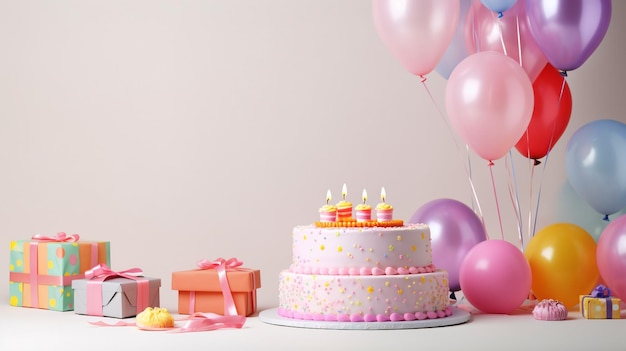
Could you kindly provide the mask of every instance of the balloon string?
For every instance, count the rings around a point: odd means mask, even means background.
[[[535,165],[536,167],[538,160],[537,162],[536,160],[534,164],[531,164],[531,161],[529,157],[530,178],[529,187],[529,204],[532,204],[533,195],[534,173]],[[534,235],[534,228],[532,224],[533,218],[532,211],[533,210],[529,208],[528,217],[528,235],[530,240]],[[532,230],[530,229],[533,228]]]
[[[518,196],[516,174],[513,162],[512,161],[512,153],[510,149],[509,151],[508,157],[505,158],[505,163],[507,171],[509,176],[508,179],[513,181],[513,184],[509,183],[508,189],[510,198],[513,204],[515,211],[515,216],[518,226],[518,236],[520,243],[520,249],[523,250],[524,246],[523,234],[521,220],[521,211],[519,203],[519,198]]]
[[[561,76],[563,76],[563,79],[560,91],[559,98],[559,106],[563,95],[563,94],[565,86],[567,74],[565,73],[566,74]],[[556,122],[555,123],[556,125]]]
[[[533,180],[534,166],[535,166],[541,163],[536,158],[534,161],[530,158],[531,154],[530,149],[530,139],[528,129],[524,134],[526,141],[527,148],[526,150],[526,154],[528,158],[528,164],[530,173],[529,190],[529,204],[532,204],[533,198]],[[530,230],[532,223],[532,206],[529,206],[528,217],[528,231],[529,229],[528,237],[529,239],[533,237],[532,236]]]
[[[557,121],[555,120],[552,127],[552,130],[544,163],[543,164],[542,173],[541,175],[535,212],[535,216],[532,233],[534,234],[536,230],[536,226],[540,203],[541,191],[543,183],[543,179],[551,150],[551,145],[552,147],[556,129],[556,125]],[[562,74],[563,80],[560,92],[559,101],[559,105],[557,111],[562,107],[560,106],[563,92],[564,92],[565,82],[566,84],[565,77],[568,75],[566,74]]]
[[[534,236],[536,231],[537,219],[538,215],[541,196],[542,191],[543,179],[545,173],[545,169],[547,164],[549,155],[549,150],[546,155],[546,158],[543,164],[542,171],[538,192],[536,206],[535,216],[533,224],[533,228],[532,232]]]
[[[556,126],[556,121],[554,122],[550,140],[548,146],[547,152],[543,164],[539,187],[536,206],[535,215],[533,226],[533,232],[532,230],[533,236],[536,231],[537,220],[539,209],[541,195],[541,191],[543,184],[543,179],[551,150],[551,146],[553,142]],[[559,104],[560,106],[560,99]]]
[[[502,24],[500,19],[499,16],[497,20],[499,31],[499,36],[503,50],[504,55],[507,56],[508,56],[506,48],[503,37],[503,33]],[[495,13],[492,12],[492,16],[495,16]]]
[[[480,52],[480,47],[477,33],[476,28],[475,14],[472,14],[472,36],[475,48],[475,52]]]
[[[504,240],[504,237],[503,228],[500,210],[498,199],[493,172],[493,165],[494,165],[493,161],[489,161],[489,166],[492,184],[494,195],[496,206],[499,222],[501,233],[502,240]]]
[[[484,227],[485,226],[482,210],[478,199],[476,190],[472,180],[471,173],[467,166],[463,161],[461,157],[462,153],[458,143],[453,134],[450,126],[443,112],[436,102],[426,82],[426,78],[422,75],[420,78],[423,85],[432,102],[439,114],[441,118],[444,122],[457,150],[457,154],[460,159],[468,177],[468,179],[472,192],[474,200],[478,209],[479,216]],[[471,168],[471,164],[468,155],[468,163]],[[467,144],[466,147],[467,150]]]
[[[520,66],[524,67],[523,66],[522,50],[521,45],[521,38],[519,22],[519,17],[520,16],[516,15],[516,25],[517,35],[518,51],[518,55]]]
[[[521,35],[519,21],[519,15],[516,15],[516,28],[518,51],[518,57],[520,66],[523,68],[523,60],[521,40]],[[532,204],[532,189],[533,185],[532,178],[532,174],[535,166],[540,161],[536,160],[534,165],[530,165],[531,177],[529,189],[530,189],[529,199],[529,203]],[[521,217],[521,207],[518,211],[519,218],[518,219],[521,242],[522,250],[524,250],[524,246],[522,230]],[[527,130],[525,133],[527,149],[527,154],[529,158],[531,154],[530,149],[530,138]],[[529,241],[532,236],[530,234],[530,228],[532,221],[532,211],[529,206],[528,219]],[[530,157],[529,162],[530,164]]]
[[[467,157],[467,167],[468,177],[471,181],[472,177],[472,170],[470,152],[469,147],[466,143],[465,146],[465,153]],[[473,198],[472,199],[471,201],[472,205],[472,210],[476,211],[475,210],[475,206],[476,204]],[[483,227],[484,225],[484,220],[483,222]],[[460,150],[459,153],[460,155]]]

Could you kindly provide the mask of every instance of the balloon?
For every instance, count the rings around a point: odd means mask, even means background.
[[[529,265],[522,252],[512,244],[503,240],[492,239],[480,243],[473,247],[462,262],[460,274],[461,288],[464,296],[474,307],[483,312],[488,313],[509,314],[522,305],[529,294],[531,285],[532,275]]]
[[[598,212],[607,216],[617,212],[626,206],[626,124],[613,120],[595,120],[579,128],[571,137],[567,145],[565,156],[567,177],[572,187],[588,204]]]
[[[612,9],[611,0],[526,0],[526,12],[531,34],[542,51],[552,65],[561,71],[571,71],[581,66],[597,48],[603,39],[608,29],[611,17]]]
[[[511,149],[520,138],[528,127],[532,114],[534,101],[532,85],[527,75],[517,62],[501,53],[486,51],[470,55],[457,65],[450,77],[446,88],[445,101],[451,125],[462,139],[482,158],[491,161],[501,158]]]
[[[603,219],[580,197],[572,187],[570,183],[566,181],[561,184],[560,190],[557,194],[556,199],[557,201],[553,207],[555,211],[553,219],[556,222],[565,222],[575,224],[580,226],[592,236],[597,243],[603,231],[611,222]],[[626,213],[626,207],[611,216],[618,217]]]
[[[448,47],[435,69],[436,72],[446,79],[448,79],[452,71],[460,61],[469,55],[465,42],[465,25],[469,9],[473,0],[460,0],[460,15],[456,30]]]
[[[568,125],[570,119],[572,108],[572,99],[569,87],[564,77],[560,75],[559,71],[548,63],[542,72],[533,84],[534,98],[534,110],[528,128],[524,134],[519,140],[515,146],[518,151],[524,156],[536,160],[546,156],[560,138]]]
[[[561,301],[566,307],[571,308],[579,303],[579,295],[589,294],[595,286],[599,277],[596,261],[596,244],[593,238],[584,229],[577,225],[568,223],[557,223],[545,227],[536,233],[527,244],[524,254],[530,265],[532,273],[532,291],[538,300],[553,299]]]
[[[606,285],[611,289],[613,295],[624,300],[626,299],[626,215],[622,215],[611,222],[602,233],[597,245],[597,263],[599,272]]]
[[[459,20],[460,8],[459,0],[373,0],[373,16],[376,29],[380,37],[387,48],[409,72],[419,76],[423,76],[431,72],[435,68],[451,41]]]
[[[459,201],[451,199],[437,199],[429,202],[418,209],[410,219],[408,223],[424,223],[429,225],[431,234],[432,259],[435,266],[448,272],[450,291],[460,291],[459,272],[461,263],[471,248],[477,244],[487,239],[486,231],[481,220],[470,207]]]
[[[496,51],[507,55],[520,63],[532,82],[537,78],[547,63],[547,59],[533,38],[526,20],[525,0],[519,0],[507,13],[504,17],[500,18],[476,0],[468,13],[469,18],[465,23],[466,42],[467,48],[470,53],[485,51]]]
[[[490,10],[498,13],[501,14],[505,11],[506,11],[510,8],[515,4],[517,0],[481,0],[481,2],[484,6]]]

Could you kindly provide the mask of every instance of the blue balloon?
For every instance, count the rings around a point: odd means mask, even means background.
[[[605,220],[610,215],[616,213],[626,207],[626,124],[618,121],[605,119],[591,122],[581,127],[573,134],[568,143],[565,156],[567,177],[572,188],[595,210],[599,213],[605,215]]]
[[[553,222],[557,223],[561,222],[575,224],[581,227],[591,235],[597,243],[602,233],[611,221],[603,220],[602,216],[598,216],[597,212],[583,200],[572,187],[570,183],[566,181],[562,185],[560,191],[557,195],[557,200],[555,208],[555,216]],[[611,217],[616,218],[626,213],[626,208],[625,208],[611,215]]]
[[[518,0],[481,0],[482,4],[490,10],[498,13],[501,14],[505,11],[512,7],[516,2]]]
[[[446,79],[448,79],[451,73],[458,64],[460,62],[469,55],[469,53],[466,47],[465,36],[465,28],[469,10],[471,6],[472,0],[460,0],[460,14],[459,19],[455,33],[447,49],[435,69],[436,72]]]

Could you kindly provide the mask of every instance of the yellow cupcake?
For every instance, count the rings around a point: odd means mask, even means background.
[[[174,327],[174,319],[172,315],[164,308],[154,307],[147,307],[143,312],[139,313],[136,317],[136,323],[138,327],[149,328],[170,328]]]

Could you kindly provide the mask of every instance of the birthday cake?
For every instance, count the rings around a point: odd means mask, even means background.
[[[408,321],[448,317],[452,314],[449,299],[448,273],[433,266],[430,230],[427,224],[405,224],[402,220],[392,219],[393,208],[384,201],[384,187],[381,193],[382,203],[376,207],[377,219],[371,219],[371,207],[365,205],[366,195],[364,190],[364,203],[356,207],[356,219],[352,219],[352,206],[345,198],[345,185],[344,198],[337,206],[329,205],[330,191],[327,196],[327,204],[320,209],[320,220],[314,224],[293,227],[292,236],[292,264],[279,274],[279,305],[277,311],[279,316],[292,319],[322,321],[365,322]]]

